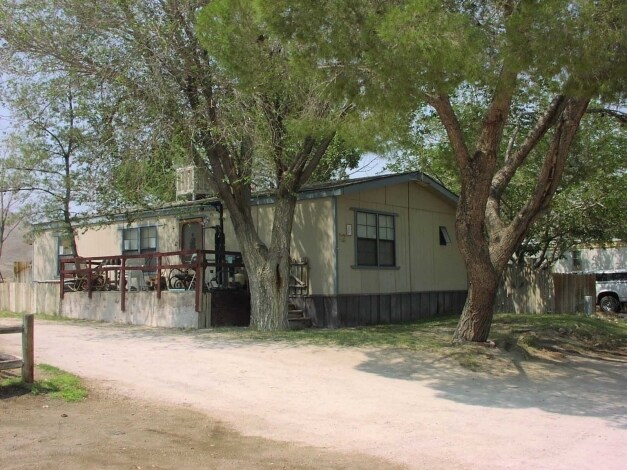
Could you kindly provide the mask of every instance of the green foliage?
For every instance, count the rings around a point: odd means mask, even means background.
[[[51,200],[59,200],[64,185],[54,179],[51,170],[58,174],[59,151],[55,146],[54,136],[68,149],[69,138],[74,140],[71,169],[72,212],[98,212],[101,216],[123,211],[131,205],[156,204],[174,199],[174,162],[179,158],[184,165],[190,163],[189,144],[185,149],[187,154],[181,159],[178,141],[186,140],[172,115],[178,114],[177,94],[157,79],[159,68],[138,59],[147,57],[147,43],[165,46],[158,34],[173,33],[171,25],[161,22],[161,30],[149,31],[158,16],[138,2],[108,2],[98,5],[81,2],[64,1],[59,3],[39,2],[3,2],[0,6],[0,30],[5,40],[2,56],[6,77],[4,97],[20,124],[13,137],[20,142],[20,159],[38,165],[38,187],[48,191],[39,191],[39,201],[47,201],[39,219],[59,219],[61,215]],[[134,14],[146,28],[139,27],[129,36],[127,26]],[[71,130],[68,118],[68,92],[72,93],[74,122]],[[139,56],[127,45],[132,36],[144,48]],[[124,39],[119,36],[120,28],[124,28]],[[155,34],[152,42],[148,40],[148,34]],[[156,106],[162,113],[154,113]]]
[[[583,120],[572,148],[561,183],[549,208],[535,223],[516,252],[516,259],[521,262],[533,257],[536,267],[548,268],[567,251],[578,245],[610,243],[614,239],[627,240],[627,225],[623,222],[624,188],[627,183],[627,167],[623,156],[627,144],[624,125],[611,116],[595,112],[587,115]],[[460,187],[459,171],[445,131],[436,115],[424,111],[420,118],[416,117],[412,129],[400,138],[397,145],[402,149],[388,158],[387,169],[397,172],[418,170],[433,176],[454,192],[458,192]],[[541,144],[518,172],[503,197],[503,217],[510,222],[526,201],[540,169],[545,145]],[[522,107],[513,111],[510,125],[505,128],[504,145],[529,131],[534,113]],[[479,130],[476,122],[480,122],[477,103],[469,101],[458,104],[460,119],[468,141],[476,140]],[[592,109],[599,109],[600,103],[594,103]]]
[[[326,82],[320,80],[321,76],[310,74],[299,66],[298,55],[289,41],[282,40],[268,25],[266,12],[260,3],[236,1],[215,1],[204,7],[198,17],[197,29],[200,41],[213,59],[222,82],[234,92],[235,100],[229,100],[229,106],[221,116],[226,123],[222,138],[234,147],[240,146],[242,142],[248,142],[253,153],[254,182],[257,187],[279,187],[284,171],[301,158],[303,149],[308,139],[320,141],[338,132],[343,119],[343,104],[330,101],[325,95]],[[356,153],[343,138],[336,138],[330,148],[324,152],[323,163],[314,176],[315,180],[341,176],[345,169],[356,166]]]
[[[344,90],[346,96],[362,96],[372,104],[387,104],[399,110],[411,109],[429,93],[453,93],[467,86],[488,92],[498,83],[503,65],[525,73],[527,83],[542,83],[553,92],[566,86],[570,92],[594,90],[608,97],[623,89],[622,79],[627,73],[624,57],[626,40],[623,26],[627,13],[625,5],[615,1],[558,0],[549,2],[523,1],[500,2],[406,0],[392,2],[357,0],[343,2],[321,1],[259,0],[271,12],[267,16],[272,27],[291,40],[298,42],[304,62],[313,60],[326,67],[319,67],[323,72],[334,75],[335,85]]]
[[[331,143],[320,163],[317,167],[309,181],[310,183],[347,179],[349,175],[349,171],[357,168],[360,162],[361,154],[357,149],[349,147],[345,141],[340,137],[336,137]]]
[[[23,175],[7,167],[7,161],[4,156],[0,156],[0,258],[2,255],[4,243],[12,232],[18,227],[22,220],[20,211],[24,209],[27,204],[27,194],[19,190],[26,184]]]
[[[624,129],[612,118],[590,113],[583,121],[572,149],[562,181],[548,211],[539,218],[529,232],[516,254],[520,260],[534,256],[536,267],[549,267],[567,251],[578,245],[594,245],[611,243],[614,239],[627,240],[627,226],[624,222],[624,189],[627,182],[627,165],[624,158],[624,149],[627,144]],[[529,181],[537,167],[537,161],[526,167],[507,196],[513,209],[521,204],[520,195],[529,185]]]

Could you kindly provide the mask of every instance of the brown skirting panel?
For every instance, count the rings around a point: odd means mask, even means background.
[[[467,291],[445,291],[363,295],[359,294],[330,296],[320,295],[291,297],[291,301],[309,315],[314,327],[329,328],[346,327],[393,323],[409,322],[436,316],[461,314],[467,295]]]

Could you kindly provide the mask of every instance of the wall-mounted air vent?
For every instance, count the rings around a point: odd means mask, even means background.
[[[205,169],[194,166],[189,166],[176,169],[176,195],[177,199],[195,200],[201,198],[207,197],[213,195],[209,183],[209,177],[207,172]]]

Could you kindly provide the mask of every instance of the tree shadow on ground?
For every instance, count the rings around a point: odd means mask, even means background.
[[[388,350],[367,351],[367,360],[356,368],[361,371],[389,378],[421,382],[437,391],[440,398],[475,406],[516,409],[537,408],[551,413],[602,418],[607,420],[614,426],[627,429],[627,407],[625,394],[627,389],[627,365],[621,362],[609,363],[582,357],[570,357],[559,363],[544,361],[526,361],[514,359],[507,371],[474,372],[462,367],[448,356],[435,357],[404,350]]]

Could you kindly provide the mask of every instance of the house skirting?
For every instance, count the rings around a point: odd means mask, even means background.
[[[314,327],[331,328],[359,326],[380,324],[409,322],[431,317],[457,314],[461,314],[467,295],[467,290],[461,291],[447,291],[377,294],[349,294],[333,296],[321,295],[291,297],[291,301],[294,305],[308,313]]]
[[[195,295],[194,291],[178,292],[162,292],[162,298],[158,299],[155,292],[127,292],[125,311],[121,310],[119,292],[92,292],[91,300],[85,292],[66,293],[62,302],[60,315],[69,318],[102,321],[112,323],[119,323],[171,328],[204,328],[208,325],[210,317],[210,293],[203,293],[201,300],[201,312],[195,312]]]

